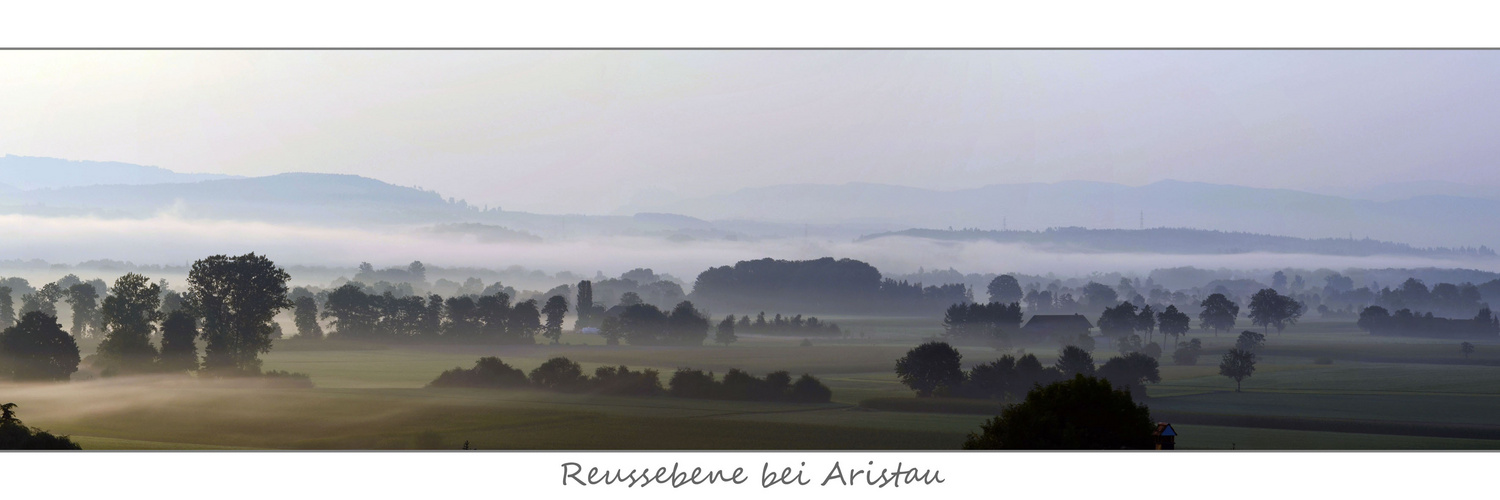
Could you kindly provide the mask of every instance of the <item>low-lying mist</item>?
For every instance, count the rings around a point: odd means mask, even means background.
[[[466,236],[443,236],[409,227],[322,227],[188,218],[171,213],[143,219],[110,219],[94,217],[50,217],[0,214],[0,260],[42,259],[51,263],[74,263],[102,259],[177,266],[214,254],[262,253],[283,265],[324,265],[351,268],[360,262],[370,262],[377,267],[400,265],[416,260],[439,266],[467,266],[497,269],[515,265],[552,272],[569,271],[591,277],[596,270],[610,276],[643,266],[691,280],[706,268],[766,257],[781,259],[852,258],[868,262],[886,273],[909,273],[919,269],[954,269],[964,272],[1011,272],[1081,276],[1096,272],[1146,273],[1153,269],[1186,266],[1217,269],[1319,268],[1456,267],[1500,271],[1498,260],[1456,260],[1403,256],[1356,257],[1298,254],[1177,255],[1134,253],[1060,253],[1023,245],[988,242],[943,242],[907,237],[886,237],[863,242],[829,240],[815,237],[753,240],[699,240],[675,241],[649,236],[615,236],[535,242],[481,242]],[[0,274],[51,281],[56,270],[34,269],[0,269]],[[292,276],[295,283],[325,284],[321,276],[316,281]]]

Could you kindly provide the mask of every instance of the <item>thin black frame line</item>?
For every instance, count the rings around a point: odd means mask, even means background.
[[[283,47],[256,46],[252,47],[0,47],[0,50],[13,51],[197,51],[451,51],[455,50],[472,51],[632,51],[1489,51],[1500,50],[1500,46],[1490,47],[649,47],[439,47]]]

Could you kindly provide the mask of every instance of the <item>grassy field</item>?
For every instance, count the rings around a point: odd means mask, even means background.
[[[26,423],[73,436],[89,449],[454,449],[466,442],[479,449],[952,449],[1001,407],[995,403],[915,398],[891,373],[896,358],[936,330],[931,321],[906,318],[828,318],[865,334],[846,338],[815,338],[804,348],[800,338],[746,336],[733,346],[675,347],[603,346],[596,337],[566,334],[562,345],[472,346],[281,341],[264,359],[264,369],[309,373],[316,389],[276,389],[239,382],[160,376],[80,380],[65,384],[0,384],[0,399],[17,402]],[[1372,338],[1338,324],[1311,323],[1269,337],[1259,369],[1236,394],[1232,381],[1217,375],[1217,354],[1232,344],[1233,335],[1194,332],[1207,346],[1198,366],[1162,365],[1162,383],[1149,386],[1147,403],[1156,418],[1173,420],[1181,449],[1500,449],[1500,345],[1483,344],[1473,356],[1464,359],[1453,342]],[[479,356],[496,356],[528,372],[552,356],[567,356],[590,370],[606,364],[658,369],[665,380],[675,368],[689,367],[722,372],[734,366],[758,374],[779,370],[817,375],[834,391],[832,403],[819,405],[588,396],[523,390],[427,389],[423,386],[446,368],[471,366]],[[1006,354],[987,347],[961,346],[966,367]],[[1047,364],[1056,357],[1053,346],[1029,347]],[[1100,363],[1113,354],[1102,343],[1094,358]],[[1333,364],[1313,364],[1320,355],[1333,358]]]

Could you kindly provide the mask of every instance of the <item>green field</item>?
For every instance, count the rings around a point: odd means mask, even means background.
[[[17,402],[26,423],[73,436],[87,449],[454,449],[466,442],[479,449],[954,449],[1000,406],[995,403],[915,398],[892,374],[893,361],[934,330],[910,318],[835,318],[868,331],[864,337],[813,339],[813,346],[800,346],[801,338],[745,337],[733,346],[675,347],[604,346],[589,336],[564,335],[565,345],[473,346],[281,341],[264,359],[264,369],[309,373],[316,389],[271,388],[242,381],[212,381],[183,376],[92,378],[82,373],[67,384],[0,384],[0,399]],[[1258,370],[1237,394],[1231,381],[1217,375],[1217,353],[1232,343],[1232,336],[1195,333],[1208,347],[1198,366],[1162,365],[1163,382],[1148,387],[1147,403],[1158,420],[1173,420],[1181,449],[1500,449],[1500,345],[1482,345],[1470,359],[1459,354],[1456,343],[1372,338],[1336,324],[1312,323],[1270,335]],[[819,405],[571,395],[530,390],[427,389],[423,386],[444,369],[471,365],[479,356],[496,356],[527,371],[553,356],[567,356],[590,370],[603,364],[658,369],[665,379],[679,366],[722,372],[734,366],[758,374],[776,370],[816,374],[834,391],[833,403]],[[960,347],[969,366],[1003,354],[988,347]],[[1050,364],[1056,348],[1038,346],[1028,349]],[[1112,354],[1103,345],[1094,354],[1099,363]],[[1320,355],[1333,358],[1334,364],[1313,364]]]

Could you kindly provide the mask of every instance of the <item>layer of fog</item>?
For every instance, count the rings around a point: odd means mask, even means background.
[[[1430,267],[1500,270],[1500,260],[1450,260],[1402,256],[1345,257],[1341,256],[1282,254],[1182,255],[1112,253],[1056,253],[1021,245],[986,242],[944,242],[892,236],[859,243],[805,237],[753,241],[699,240],[676,242],[650,237],[614,237],[532,243],[481,243],[469,237],[442,237],[408,228],[375,229],[298,226],[251,222],[200,220],[166,214],[147,219],[63,218],[0,214],[0,261],[39,259],[52,263],[74,263],[103,259],[180,267],[211,254],[263,253],[282,265],[323,265],[349,269],[365,261],[379,268],[404,265],[415,260],[443,267],[470,266],[497,270],[516,265],[549,272],[570,271],[583,276],[616,276],[632,268],[647,267],[691,281],[704,269],[767,257],[780,259],[851,258],[866,261],[888,274],[952,268],[965,273],[1014,272],[1068,277],[1108,271],[1143,275],[1153,269],[1185,266],[1246,270],[1290,267],[1343,269],[1347,268]],[[53,269],[0,269],[0,275],[21,276],[36,282],[50,281],[69,271]],[[293,283],[327,285],[326,277],[293,277]]]

